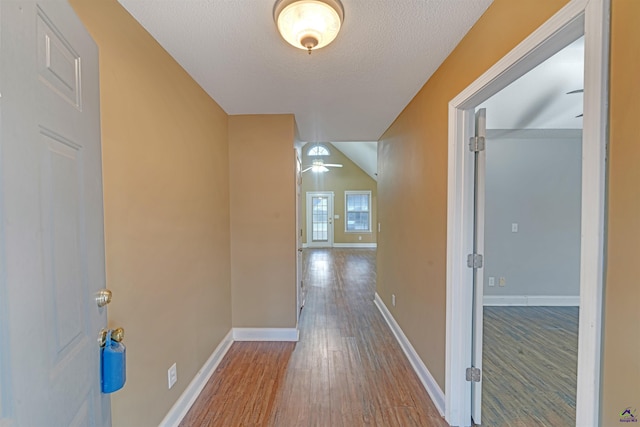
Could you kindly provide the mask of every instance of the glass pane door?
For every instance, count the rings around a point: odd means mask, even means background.
[[[328,210],[329,200],[328,196],[312,196],[312,242],[328,242],[329,220],[329,214]]]
[[[331,192],[308,192],[306,195],[307,200],[306,219],[306,239],[305,244],[309,247],[332,247],[334,238],[333,233],[333,223],[334,215],[333,206],[334,194]]]

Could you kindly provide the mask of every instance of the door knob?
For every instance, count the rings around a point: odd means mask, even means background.
[[[124,337],[124,329],[120,327],[118,328],[117,328],[112,331],[112,340],[118,342],[119,342],[123,341]]]
[[[106,289],[101,289],[96,295],[96,302],[98,306],[99,307],[103,307],[111,302],[112,298],[112,293],[110,290]]]

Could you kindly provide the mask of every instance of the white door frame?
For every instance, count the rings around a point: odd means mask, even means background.
[[[299,329],[300,315],[304,302],[304,298],[302,286],[302,220],[301,215],[302,211],[301,198],[302,170],[301,155],[301,151],[299,147],[294,147],[295,177],[295,194],[296,212],[295,216],[296,250],[296,329]]]
[[[334,241],[334,191],[310,191],[306,193],[306,214],[307,242],[305,246],[310,248],[314,247],[318,248],[323,247],[333,247]],[[312,206],[311,201],[313,196],[325,196],[329,197],[328,210],[328,242],[325,244],[320,243],[320,244],[312,242]]]
[[[466,266],[466,255],[472,252],[473,210],[473,157],[467,147],[467,142],[472,130],[474,108],[583,34],[585,38],[585,77],[583,134],[581,256],[576,426],[599,425],[602,316],[602,297],[604,270],[606,155],[608,112],[609,22],[610,0],[573,0],[451,101],[449,105],[447,268],[446,361],[445,381],[446,399],[445,417],[450,424],[456,426],[469,426],[471,418],[471,386],[465,379],[465,370],[471,363],[471,287],[473,270]]]

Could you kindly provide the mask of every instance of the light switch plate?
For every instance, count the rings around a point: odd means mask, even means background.
[[[168,388],[170,389],[174,386],[177,381],[177,364],[175,363],[169,368],[168,373]]]

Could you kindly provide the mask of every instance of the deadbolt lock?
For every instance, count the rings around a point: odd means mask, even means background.
[[[111,302],[112,298],[112,293],[110,290],[106,289],[101,289],[96,295],[96,302],[98,306],[99,307],[103,307]]]

